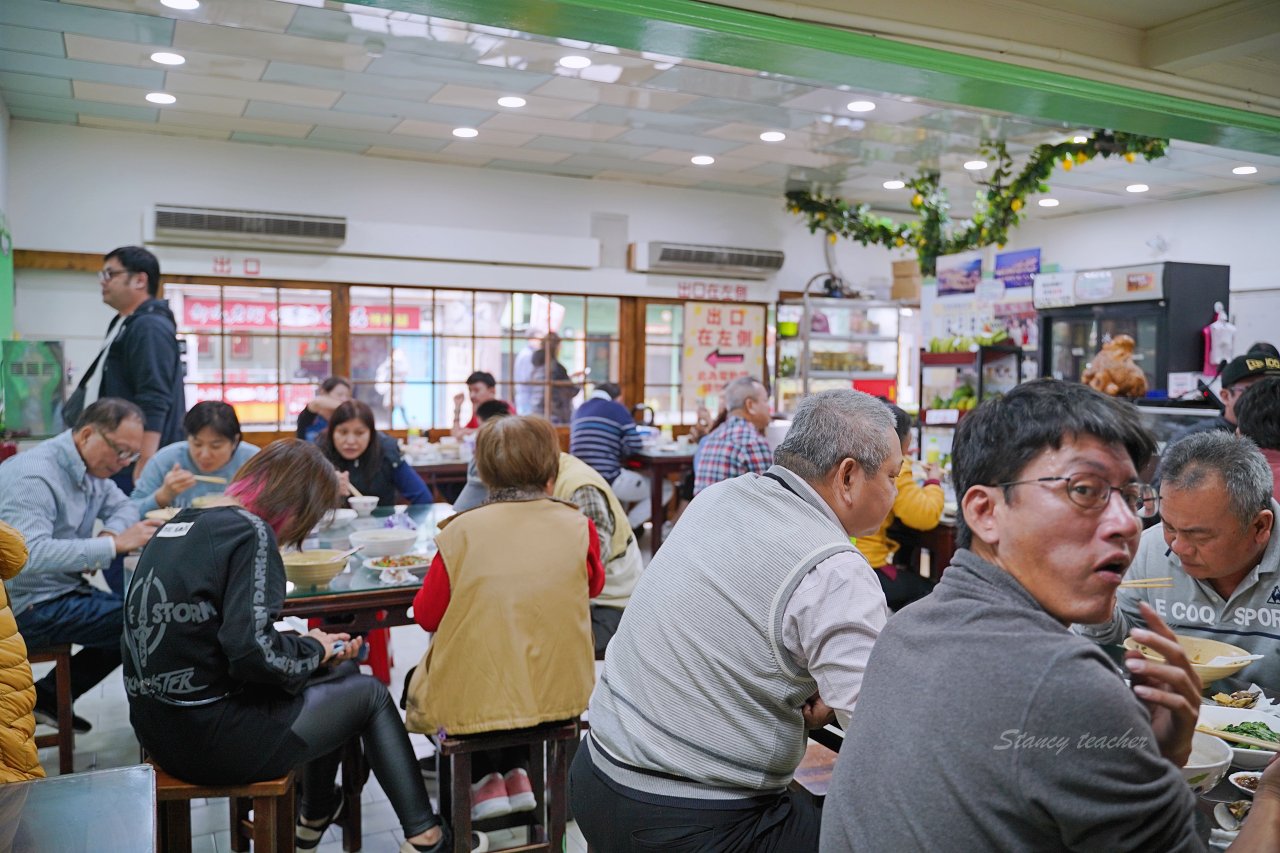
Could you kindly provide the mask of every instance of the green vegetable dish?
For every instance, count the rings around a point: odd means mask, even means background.
[[[1253,737],[1262,740],[1274,742],[1280,745],[1280,733],[1275,732],[1265,723],[1248,721],[1238,724],[1232,724],[1220,728],[1221,731]],[[1233,747],[1239,749],[1253,749],[1262,750],[1262,748],[1250,745],[1235,743]]]

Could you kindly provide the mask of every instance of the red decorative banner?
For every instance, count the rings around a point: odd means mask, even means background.
[[[270,329],[327,332],[332,328],[331,307],[322,303],[287,303],[277,306],[274,302],[237,299],[223,301],[188,297],[183,299],[182,313],[184,329],[218,329],[225,327],[236,329]],[[420,331],[422,327],[422,309],[415,306],[396,306],[394,310],[388,305],[374,306],[358,305],[351,309],[349,322],[351,331],[393,331],[400,332]]]

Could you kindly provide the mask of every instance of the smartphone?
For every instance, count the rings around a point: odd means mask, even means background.
[[[346,646],[346,641],[338,639],[332,644],[332,652],[331,656],[335,657],[342,654]]]

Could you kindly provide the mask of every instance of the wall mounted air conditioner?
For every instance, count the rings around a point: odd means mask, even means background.
[[[234,209],[207,208],[172,205],[157,205],[147,218],[147,241],[162,244],[195,245],[205,246],[298,249],[335,248],[346,240],[347,222],[345,217],[322,216]]]
[[[766,279],[781,269],[785,257],[783,251],[651,241],[646,243],[631,243],[628,252],[628,266],[632,271],[662,274],[719,276],[743,279]]]

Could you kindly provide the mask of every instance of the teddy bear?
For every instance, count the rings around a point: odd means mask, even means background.
[[[1133,356],[1135,341],[1130,335],[1120,334],[1105,343],[1082,375],[1082,381],[1091,387],[1108,395],[1120,397],[1143,397],[1147,391],[1147,382],[1143,370],[1135,364]]]

